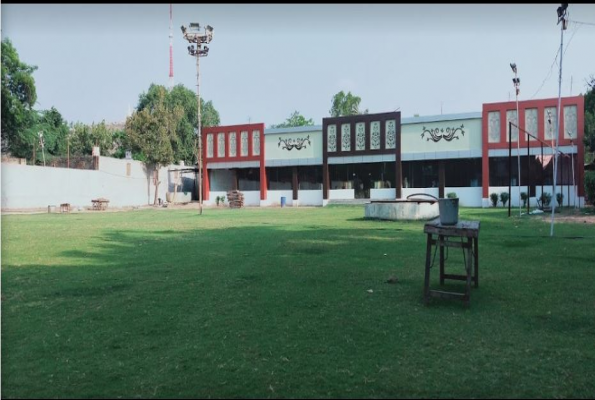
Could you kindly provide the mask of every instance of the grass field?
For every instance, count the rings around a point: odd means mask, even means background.
[[[469,309],[459,301],[433,300],[427,308],[422,301],[425,248],[422,222],[364,221],[362,207],[330,206],[325,208],[208,210],[200,217],[196,211],[153,210],[118,213],[55,214],[2,217],[2,398],[178,397],[249,398],[285,397],[360,398],[413,397],[558,397],[591,398],[595,395],[595,224],[556,224],[556,238],[549,238],[549,225],[535,217],[507,218],[505,210],[462,209],[461,219],[480,219],[480,287],[473,290]],[[451,249],[447,265],[448,272],[462,273],[462,251]],[[463,282],[447,283],[447,289],[462,289]],[[392,274],[400,280],[394,285],[385,282]],[[439,286],[435,268],[431,286]]]

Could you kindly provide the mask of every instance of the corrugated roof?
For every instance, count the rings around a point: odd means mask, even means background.
[[[273,128],[265,129],[264,134],[273,134],[296,133],[300,133],[318,131],[322,131],[322,125],[314,125],[310,126],[305,126],[285,128]]]
[[[466,119],[474,119],[483,117],[481,112],[470,112],[469,113],[447,114],[441,115],[425,116],[413,117],[401,118],[401,125],[420,123],[447,121]]]

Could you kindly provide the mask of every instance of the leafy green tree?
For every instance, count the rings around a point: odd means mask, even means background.
[[[113,157],[123,159],[126,155],[126,151],[129,150],[130,146],[128,142],[128,138],[125,130],[115,130],[112,134],[112,138],[114,145],[114,150]]]
[[[271,128],[284,128],[293,127],[306,126],[310,126],[314,125],[313,119],[307,119],[303,116],[296,110],[291,114],[289,118],[287,118],[285,122],[275,125],[271,125]]]
[[[159,167],[170,164],[175,160],[174,147],[179,140],[177,129],[184,116],[184,109],[178,105],[172,107],[167,104],[167,90],[162,87],[157,89],[156,96],[149,106],[144,107],[141,111],[137,111],[127,118],[125,127],[127,138],[132,149],[145,155],[147,164],[153,164],[155,171],[155,196],[154,203],[156,206],[158,199],[159,173]]]
[[[331,117],[349,116],[350,115],[365,114],[369,113],[367,109],[362,112],[360,112],[359,108],[361,100],[360,96],[353,96],[349,91],[346,95],[342,90],[333,96],[332,102],[332,106],[329,112],[330,112]]]
[[[109,155],[114,151],[114,143],[112,131],[106,126],[105,121],[99,122],[101,123],[88,125],[78,122],[72,126],[73,133],[70,139],[70,155],[91,155],[94,146],[100,146],[100,154]]]
[[[175,161],[182,160],[189,164],[197,162],[197,145],[196,141],[197,119],[197,106],[196,93],[180,84],[175,86],[171,91],[167,91],[163,85],[151,84],[147,92],[140,95],[137,111],[141,111],[147,108],[153,108],[158,103],[160,94],[162,90],[166,90],[164,101],[168,108],[172,110],[177,106],[181,107],[184,112],[177,128],[178,140],[173,144],[173,148]],[[220,117],[218,112],[211,101],[205,101],[201,96],[201,127],[218,126],[220,123]]]
[[[16,50],[9,39],[5,38],[1,44],[1,135],[3,151],[7,147],[16,157],[25,157],[31,153],[32,138],[23,132],[30,129],[37,121],[37,116],[32,108],[37,100],[35,83],[32,73],[38,68],[21,62]]]

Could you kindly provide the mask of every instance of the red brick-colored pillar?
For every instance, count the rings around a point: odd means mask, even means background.
[[[209,181],[208,169],[206,167],[206,162],[203,169],[203,200],[204,200],[208,201],[209,199],[210,188]]]

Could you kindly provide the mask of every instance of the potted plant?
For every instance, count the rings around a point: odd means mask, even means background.
[[[528,196],[526,192],[521,192],[521,194],[520,195],[523,202],[523,208],[525,208],[527,204],[528,198]]]
[[[219,197],[218,195],[216,198],[216,205],[219,206],[221,199],[220,195]]]
[[[490,197],[493,207],[497,207],[498,199],[498,194],[496,193],[492,193],[491,192]]]
[[[556,195],[556,199],[559,207],[561,207],[563,204],[564,195],[561,193],[557,193]]]
[[[552,197],[550,193],[546,192],[545,192],[541,194],[540,199],[540,200],[542,204],[542,208],[549,207]]]
[[[454,192],[451,192],[447,193],[447,198],[452,199],[457,199],[458,197],[456,193]]]
[[[503,192],[501,193],[500,194],[500,200],[502,203],[505,208],[507,203],[509,199],[509,194],[507,192]]]
[[[225,205],[225,196],[221,196],[220,201],[221,199],[221,204],[224,205]]]

